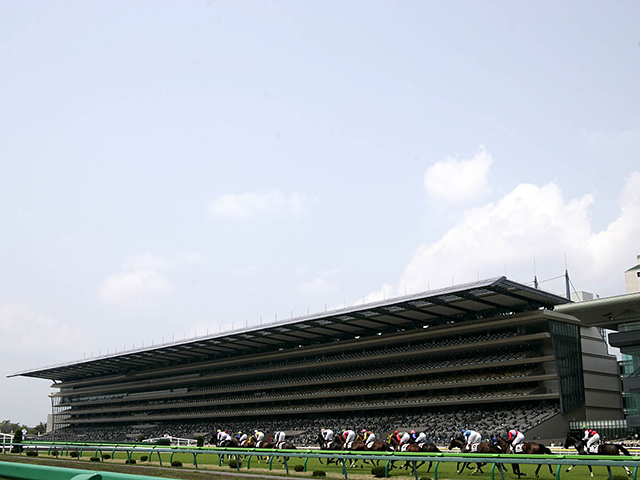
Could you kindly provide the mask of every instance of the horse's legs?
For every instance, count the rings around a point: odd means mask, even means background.
[[[431,461],[429,461],[429,465],[427,469],[427,473],[429,473],[432,467],[433,462]]]
[[[512,464],[512,470],[513,474],[518,476],[518,479],[520,479],[520,475],[521,476],[519,464],[514,464],[516,463]]]

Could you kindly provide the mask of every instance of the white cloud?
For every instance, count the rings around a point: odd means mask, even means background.
[[[287,195],[280,191],[276,190],[266,193],[257,193],[225,194],[210,202],[208,205],[210,216],[235,220],[245,220],[257,216],[263,216],[277,214],[302,215],[308,212],[308,205],[313,202],[317,202],[319,197],[311,197],[296,193]]]
[[[411,293],[449,286],[453,282],[459,284],[502,275],[506,265],[508,277],[525,283],[533,279],[535,258],[540,281],[564,273],[564,253],[568,256],[570,273],[575,289],[606,295],[624,293],[623,271],[634,264],[636,251],[640,244],[640,172],[634,172],[628,178],[620,199],[620,213],[602,231],[594,231],[590,216],[590,206],[595,200],[592,195],[566,200],[558,186],[552,182],[542,186],[520,184],[498,202],[466,211],[461,220],[436,241],[420,245],[404,271],[394,295],[404,295],[405,291]],[[563,282],[548,282],[541,287],[561,294],[565,292]],[[381,289],[368,295],[366,301],[380,300],[383,294]]]
[[[540,187],[529,184],[521,184],[499,201],[466,212],[463,219],[446,232],[438,241],[421,245],[404,271],[399,290],[405,287],[411,292],[427,289],[428,282],[433,286],[441,287],[450,285],[452,275],[458,283],[476,280],[478,271],[484,278],[503,274],[505,264],[510,278],[528,281],[533,278],[533,258],[537,259],[538,272],[549,277],[564,272],[563,256],[565,251],[570,261],[570,272],[578,289],[620,292],[618,286],[622,284],[622,272],[634,255],[640,238],[640,173],[633,173],[628,180],[622,197],[620,214],[604,231],[593,232],[589,209],[595,198],[589,195],[566,201],[557,185],[552,182]],[[621,273],[615,277],[610,276],[612,271]]]
[[[430,199],[434,202],[442,202],[453,205],[461,205],[482,197],[489,191],[488,176],[489,170],[493,160],[489,154],[482,145],[477,153],[471,160],[461,160],[451,157],[436,163],[428,168],[424,176],[424,183]]]
[[[153,299],[173,293],[174,288],[169,278],[169,273],[177,269],[181,269],[199,265],[205,262],[204,256],[196,252],[183,251],[173,255],[156,255],[149,252],[134,256],[128,257],[121,262],[121,272],[110,275],[104,280],[99,293],[99,298],[104,302],[119,306],[128,306],[145,304]]]
[[[338,288],[336,286],[329,283],[325,278],[318,277],[308,282],[306,282],[298,286],[298,293],[305,295],[315,295],[332,291],[336,290]]]
[[[62,324],[54,319],[36,311],[26,304],[7,303],[0,306],[0,350],[6,353],[13,352],[37,352],[41,353],[45,351],[58,352],[62,351],[78,353],[87,345],[83,328]]]
[[[156,296],[170,294],[173,290],[171,283],[165,275],[151,268],[140,268],[129,272],[119,273],[108,276],[103,283],[99,296],[102,301],[116,305],[123,306],[147,301]]]
[[[589,130],[583,129],[581,133],[582,139],[589,147],[608,149],[617,147],[627,143],[631,144],[636,143],[640,140],[640,126],[632,129],[617,132],[613,131]]]
[[[167,270],[177,268],[183,268],[196,265],[200,265],[204,263],[205,257],[201,254],[197,252],[187,251],[182,251],[170,256],[162,255],[158,255],[147,252],[125,258],[122,263],[123,270],[134,270],[148,268],[158,270]]]
[[[362,304],[375,302],[385,300],[398,295],[392,285],[388,284],[384,284],[381,289],[373,291],[365,295],[362,300],[355,301],[353,305],[358,305]]]

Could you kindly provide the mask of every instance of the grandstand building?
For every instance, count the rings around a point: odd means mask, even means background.
[[[424,428],[436,439],[451,435],[451,429],[468,426],[485,429],[486,434],[515,426],[527,432],[527,438],[561,438],[572,420],[623,419],[620,381],[615,357],[610,354],[598,329],[582,323],[579,317],[555,311],[558,306],[569,303],[568,299],[502,277],[238,330],[12,374],[53,380],[52,412],[59,439],[83,438],[121,440],[138,432],[179,434],[211,433],[216,428],[274,428],[308,433],[333,422],[332,428]]]

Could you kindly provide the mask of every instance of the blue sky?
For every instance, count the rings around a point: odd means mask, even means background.
[[[534,259],[540,279],[563,274],[565,252],[575,288],[605,295],[624,293],[623,270],[634,265],[640,244],[640,27],[638,2],[224,2],[21,2],[0,3],[0,225],[0,348],[13,360],[0,367],[0,402],[3,418],[34,424],[47,418],[49,384],[45,381],[3,378],[9,373],[138,345],[266,321],[364,301],[505,274],[524,283],[532,280]],[[545,289],[562,292],[562,283],[546,282]]]

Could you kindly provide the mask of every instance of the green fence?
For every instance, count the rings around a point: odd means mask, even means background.
[[[128,474],[95,471],[81,470],[69,468],[34,465],[26,463],[0,462],[0,477],[21,480],[142,480],[172,480],[165,478],[144,476]]]
[[[162,454],[171,454],[171,461],[176,453],[189,454],[193,455],[193,466],[198,468],[198,455],[218,455],[218,465],[222,465],[224,456],[229,455],[239,459],[243,457],[247,459],[244,469],[251,469],[251,459],[257,456],[270,456],[269,469],[272,469],[273,458],[281,458],[288,476],[289,472],[288,461],[291,457],[304,459],[305,472],[308,459],[315,458],[336,460],[341,463],[343,476],[348,479],[347,460],[378,460],[384,462],[387,476],[393,461],[409,462],[413,467],[414,478],[418,480],[417,462],[430,461],[434,462],[434,480],[438,480],[438,466],[442,463],[455,462],[486,463],[492,465],[491,474],[493,480],[497,474],[504,480],[504,469],[499,467],[506,464],[515,464],[556,465],[556,479],[561,480],[562,466],[600,466],[609,468],[609,478],[613,479],[610,467],[626,467],[632,470],[633,480],[637,480],[638,467],[640,467],[640,457],[636,456],[557,455],[536,455],[532,456],[508,454],[432,453],[368,452],[356,452],[313,450],[292,450],[195,447],[167,447],[143,445],[86,444],[26,442],[22,444],[25,452],[32,448],[43,453],[56,447],[61,455],[68,455],[75,451],[81,455],[85,451],[101,457],[105,453],[123,452],[130,460],[134,453],[148,453],[150,457],[156,454],[162,466]],[[34,480],[44,479],[67,480],[76,476],[19,476],[5,473],[2,466],[8,462],[0,462],[0,477]],[[77,477],[77,480],[99,478],[124,480],[133,476],[103,472],[101,477]],[[76,475],[92,475],[84,471],[76,471]],[[237,471],[240,472],[241,462],[237,460]],[[154,477],[142,477],[148,479]]]

